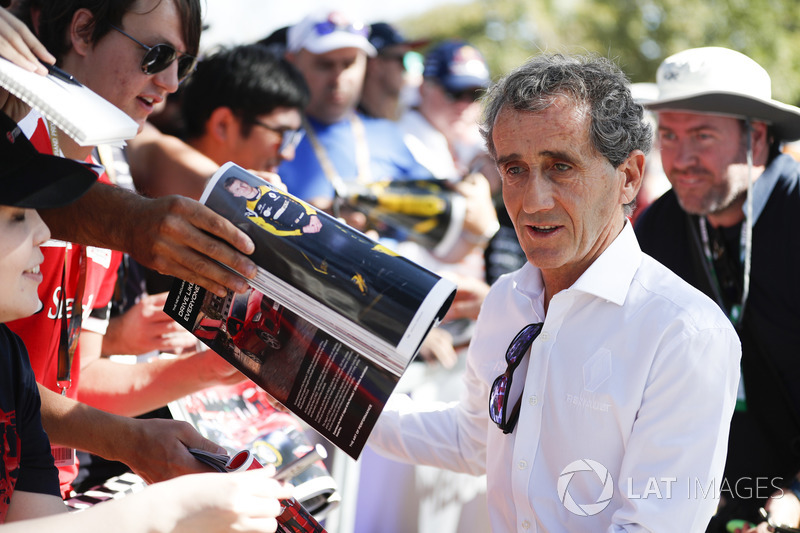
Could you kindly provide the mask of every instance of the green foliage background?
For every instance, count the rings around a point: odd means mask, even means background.
[[[594,52],[616,60],[634,82],[651,82],[655,80],[655,71],[664,58],[683,49],[704,46],[723,46],[740,51],[760,63],[772,76],[773,98],[796,105],[800,102],[800,2],[795,0],[608,0],[475,0],[471,2],[440,6],[422,15],[395,22],[409,37],[426,37],[436,41],[447,38],[459,38],[469,41],[483,52],[496,78],[541,51]]]

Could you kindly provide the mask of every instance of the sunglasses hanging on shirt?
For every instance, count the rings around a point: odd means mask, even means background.
[[[527,325],[514,337],[507,350],[505,356],[507,367],[504,373],[496,378],[491,387],[489,397],[489,412],[491,420],[506,434],[511,433],[516,425],[521,405],[521,396],[509,415],[507,411],[508,407],[508,398],[510,393],[513,374],[521,362],[524,356],[540,333],[543,327],[543,323],[533,323]]]

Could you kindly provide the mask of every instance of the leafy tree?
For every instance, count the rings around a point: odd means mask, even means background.
[[[796,0],[613,0],[476,0],[470,3],[443,6],[397,24],[410,35],[427,37],[437,40],[456,37],[469,41],[483,52],[495,76],[499,76],[540,51],[590,51],[615,59],[635,83],[654,81],[657,67],[664,58],[683,49],[704,46],[723,46],[737,50],[756,60],[770,73],[773,83],[773,97],[789,103],[800,104],[800,11]]]

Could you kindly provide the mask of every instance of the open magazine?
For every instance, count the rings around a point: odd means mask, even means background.
[[[273,186],[232,163],[225,164],[211,179],[200,200],[248,234],[255,243],[254,261],[260,268],[247,293],[221,298],[193,284],[176,279],[163,310],[190,331],[341,450],[356,460],[389,396],[430,329],[442,319],[455,295],[455,285],[379,244],[354,229]]]

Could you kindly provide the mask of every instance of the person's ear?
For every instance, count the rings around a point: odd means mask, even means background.
[[[239,139],[234,133],[238,133],[240,126],[240,122],[231,109],[225,106],[222,106],[215,109],[211,114],[206,124],[206,131],[212,138],[221,143],[229,143],[233,139]]]
[[[627,204],[635,200],[641,187],[644,176],[645,168],[645,154],[640,150],[634,150],[621,165],[617,168],[617,172],[621,172],[624,176],[621,186],[620,194],[622,205]]]
[[[85,8],[81,8],[74,13],[68,29],[71,46],[79,55],[86,56],[93,45],[92,36],[94,30],[95,20],[94,16],[91,11]]]
[[[758,166],[762,165],[766,165],[769,154],[769,149],[768,128],[766,124],[762,122],[751,122],[751,129],[753,153],[753,164]]]

